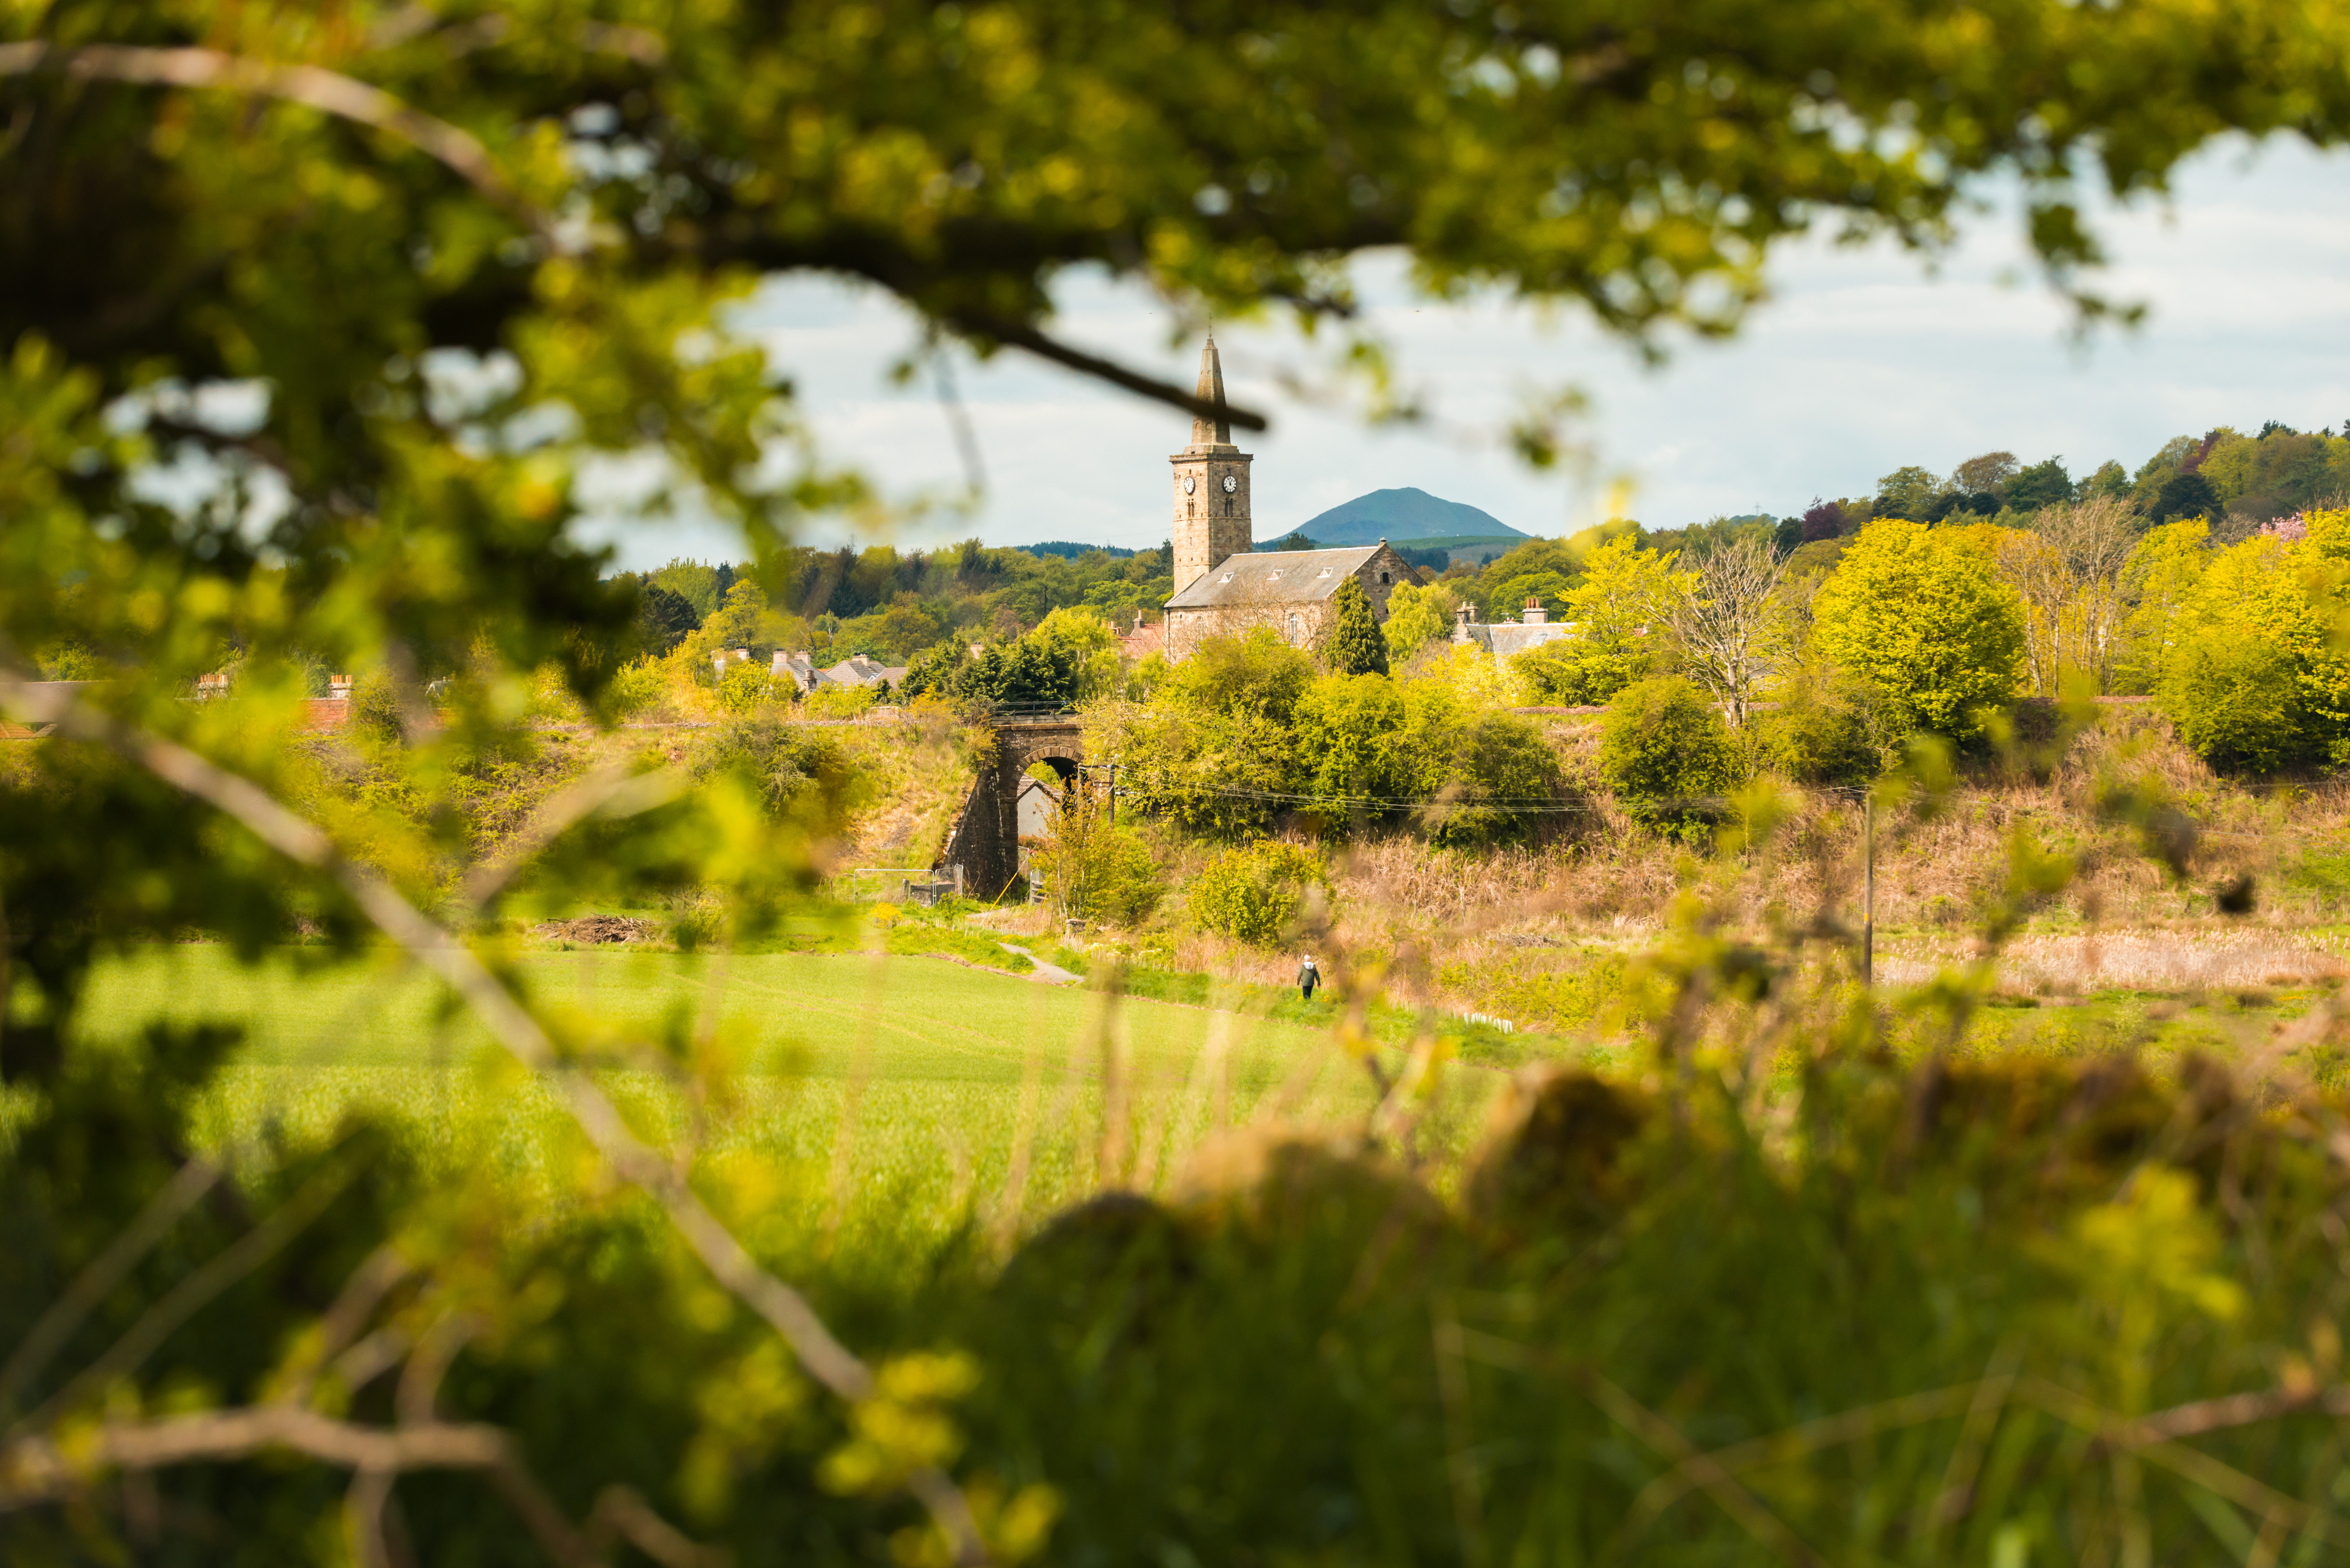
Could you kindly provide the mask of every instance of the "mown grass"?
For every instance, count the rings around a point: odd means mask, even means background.
[[[827,1231],[874,1224],[937,1237],[972,1221],[999,1225],[1008,1235],[1105,1187],[1166,1188],[1191,1150],[1222,1127],[1261,1117],[1311,1124],[1361,1117],[1376,1102],[1368,1073],[1330,1044],[1331,1009],[1248,995],[1173,1002],[1014,979],[921,956],[783,953],[725,957],[618,950],[525,955],[516,976],[577,1037],[601,1042],[604,1081],[646,1137],[705,1160],[754,1152],[791,1189],[824,1207]],[[354,1109],[382,1111],[414,1130],[424,1158],[457,1171],[485,1157],[552,1199],[580,1147],[550,1085],[515,1070],[435,978],[389,960],[320,971],[296,950],[248,970],[217,946],[183,943],[109,964],[95,976],[81,1026],[91,1039],[127,1036],[150,1021],[234,1023],[246,1033],[243,1049],[198,1108],[199,1135],[213,1145],[249,1141],[266,1129],[306,1145],[324,1138]],[[1459,1067],[1426,1126],[1430,1148],[1445,1157],[1470,1142],[1500,1075]],[[726,1067],[721,1096],[692,1096],[667,1064],[689,1056]]]

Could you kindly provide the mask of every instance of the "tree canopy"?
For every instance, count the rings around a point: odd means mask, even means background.
[[[1903,519],[1874,522],[1858,535],[1821,589],[1814,605],[1816,640],[1830,658],[1871,686],[1913,726],[1960,736],[1979,732],[1988,712],[2013,696],[2025,646],[2023,611],[2015,593],[1997,580],[1989,545],[1953,528],[1929,528]]]

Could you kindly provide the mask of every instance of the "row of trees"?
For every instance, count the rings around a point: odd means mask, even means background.
[[[2009,451],[1988,452],[1961,462],[1947,475],[1909,464],[1880,477],[1872,496],[1814,501],[1804,513],[1779,521],[1774,532],[1782,550],[1852,534],[1874,518],[1895,517],[1925,522],[1986,520],[2022,527],[2048,508],[2102,499],[2120,503],[2145,526],[2187,518],[2209,518],[2220,534],[2240,538],[2258,525],[2350,493],[2350,421],[2340,436],[2325,429],[2305,433],[2272,420],[2251,436],[2222,425],[2199,437],[2182,435],[2168,441],[2133,471],[2112,460],[2076,480],[2060,456],[2024,465]]]
[[[1764,705],[1773,712],[1762,748],[1796,776],[1823,777],[1864,770],[1918,730],[1970,741],[2019,695],[2150,693],[2196,750],[2219,767],[2252,770],[2350,762],[2350,658],[2337,650],[2337,629],[2350,616],[2350,510],[2312,510],[2224,545],[2201,518],[2139,531],[2140,517],[2120,495],[2041,508],[2023,528],[1877,519],[1843,545],[1832,571],[1806,576],[1757,537],[1700,552],[1662,553],[1620,538],[1595,550],[1565,600],[1568,635],[1515,657],[1511,670],[1526,696],[1596,704],[1652,677],[1682,676],[1706,693],[1733,730],[1744,730]]]
[[[900,552],[888,545],[826,551],[795,547],[779,550],[766,566],[678,560],[650,572],[620,574],[613,586],[636,597],[639,641],[650,653],[666,653],[700,631],[698,652],[741,646],[764,655],[778,648],[811,650],[823,663],[860,653],[895,665],[942,642],[1008,642],[1059,609],[1078,608],[1129,628],[1138,612],[1154,619],[1171,589],[1171,547],[1138,551],[992,548],[973,539],[933,552]]]

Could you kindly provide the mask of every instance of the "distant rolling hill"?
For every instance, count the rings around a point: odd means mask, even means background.
[[[1441,539],[1449,542],[1531,538],[1474,506],[1439,498],[1414,487],[1377,490],[1326,511],[1295,529],[1325,547],[1377,544],[1383,537],[1395,544]]]

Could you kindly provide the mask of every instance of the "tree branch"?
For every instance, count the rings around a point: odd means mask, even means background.
[[[1145,376],[1117,363],[1072,348],[1024,323],[971,309],[950,310],[942,318],[964,336],[1017,348],[1036,356],[1201,417],[1225,421],[1236,428],[1262,431],[1269,427],[1264,415],[1245,408],[1202,399],[1173,384]]]
[[[599,1552],[605,1536],[615,1532],[664,1568],[730,1568],[734,1559],[731,1551],[693,1542],[655,1512],[633,1488],[619,1484],[606,1489],[598,1497],[589,1518],[589,1536]]]
[[[495,1482],[550,1556],[569,1568],[601,1568],[602,1558],[546,1495],[519,1460],[505,1432],[487,1425],[433,1422],[385,1428],[356,1426],[298,1407],[269,1406],[167,1417],[152,1421],[109,1423],[77,1436],[70,1457],[45,1437],[23,1437],[0,1449],[0,1511],[59,1500],[79,1490],[93,1472],[112,1469],[147,1470],[189,1463],[230,1461],[280,1449],[359,1472],[363,1486],[355,1490],[352,1511],[372,1525],[389,1495],[389,1481],[403,1471],[432,1469],[481,1470]]]
[[[39,1425],[116,1377],[135,1370],[172,1333],[225,1290],[272,1257],[323,1211],[356,1175],[359,1163],[346,1157],[314,1176],[296,1194],[235,1241],[180,1281],[109,1347],[11,1430]]]
[[[479,140],[469,132],[413,108],[380,89],[348,76],[312,66],[275,65],[204,48],[93,45],[63,48],[39,40],[0,45],[0,77],[32,75],[45,69],[84,79],[235,91],[291,101],[379,130],[425,153],[464,179],[494,203],[544,237],[552,237],[550,220],[512,184]]]

